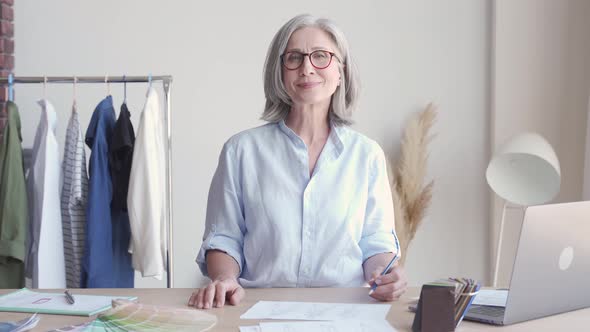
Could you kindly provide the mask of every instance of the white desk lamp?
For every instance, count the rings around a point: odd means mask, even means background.
[[[504,203],[496,251],[496,259],[494,270],[493,287],[496,287],[499,267],[504,222],[507,204],[509,202],[523,206],[543,204],[551,200],[556,196],[560,189],[561,175],[559,161],[551,145],[541,136],[535,133],[524,133],[512,138],[495,153],[487,168],[486,177],[488,184],[497,195],[504,199]]]

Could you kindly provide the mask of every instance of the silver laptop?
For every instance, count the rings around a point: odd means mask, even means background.
[[[464,318],[498,325],[506,325],[583,308],[590,307],[590,201],[533,206],[526,209],[522,226],[505,308],[488,306],[472,305]]]

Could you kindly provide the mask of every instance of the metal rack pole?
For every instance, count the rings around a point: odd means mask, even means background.
[[[173,244],[174,246],[173,237],[172,221],[173,216],[172,211],[172,169],[172,148],[171,127],[170,104],[170,93],[172,82],[171,80],[163,82],[166,99],[166,114],[167,136],[167,158],[168,162],[166,170],[167,180],[167,202],[166,200],[168,214],[167,229],[167,288],[173,288],[174,281],[173,276]]]
[[[111,83],[147,83],[150,81],[162,81],[166,100],[166,121],[167,155],[168,161],[166,170],[167,186],[166,204],[167,212],[167,253],[166,251],[167,261],[166,267],[167,275],[167,288],[173,288],[173,236],[172,191],[172,163],[171,122],[170,99],[170,93],[172,81],[172,76],[168,75],[156,76],[107,76],[45,76],[13,77],[13,84],[25,84],[29,83],[33,84],[46,83]],[[8,77],[0,77],[0,85],[9,83]]]
[[[149,82],[150,76],[110,76],[106,75],[104,76],[46,76],[14,77],[13,82],[22,84],[23,83],[74,83],[74,79],[78,83],[145,83]],[[172,76],[168,75],[163,75],[159,76],[151,76],[152,81],[172,82]],[[8,77],[0,77],[0,84],[8,84]]]

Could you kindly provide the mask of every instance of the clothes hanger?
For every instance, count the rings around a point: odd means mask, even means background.
[[[153,88],[152,87],[152,75],[150,72],[148,76],[149,89]]]
[[[47,89],[46,88],[48,80],[46,75],[45,77],[44,75],[43,90],[43,99],[46,100],[47,98],[47,92],[46,94]]]
[[[14,78],[12,73],[10,73],[8,77],[8,100],[10,101],[14,101],[14,89],[13,91],[14,85]]]
[[[75,112],[76,108],[77,92],[77,80],[78,82],[77,76],[74,75],[73,92],[73,105],[72,112]]]
[[[127,98],[126,100],[127,94],[127,88],[126,75],[123,75],[124,87],[124,95],[123,104],[126,104],[127,102]]]
[[[107,96],[111,95],[110,83],[108,79],[108,75],[109,74],[105,75],[105,83],[107,87]]]

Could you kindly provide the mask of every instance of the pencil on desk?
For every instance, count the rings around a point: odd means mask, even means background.
[[[70,290],[65,290],[64,295],[65,293],[66,300],[68,303],[72,305],[75,304],[75,300],[73,296],[69,291]]]

